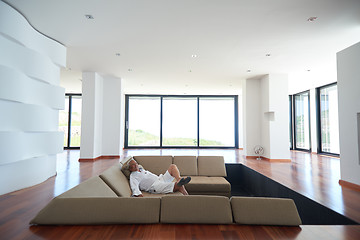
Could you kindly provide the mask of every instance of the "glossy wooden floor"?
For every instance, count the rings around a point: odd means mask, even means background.
[[[167,224],[133,225],[83,226],[30,226],[28,223],[51,199],[92,176],[97,175],[118,161],[118,159],[99,160],[95,162],[78,162],[79,151],[73,150],[58,155],[57,170],[57,175],[36,186],[0,196],[0,239],[148,239],[360,239],[360,226],[315,226],[285,227],[222,225],[177,225]],[[224,150],[214,149],[151,149],[141,150],[125,150],[123,156],[130,155],[223,155],[227,163],[241,163],[326,206],[360,223],[360,192],[343,188],[337,183],[340,177],[339,168],[339,159],[326,157],[299,152],[292,152],[292,163],[272,163],[250,159],[244,159],[241,150],[228,149]]]

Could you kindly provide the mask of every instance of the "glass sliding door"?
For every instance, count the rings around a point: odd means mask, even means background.
[[[71,138],[70,143],[70,147],[80,147],[81,131],[81,116],[82,100],[81,96],[72,96],[71,101],[71,129],[70,136]]]
[[[160,146],[160,123],[161,97],[141,97],[135,96],[133,97],[129,97],[128,102],[128,118],[126,122],[126,126],[128,131],[127,138],[128,136],[128,146]]]
[[[63,132],[64,134],[64,148],[67,147],[68,147],[68,137],[69,119],[69,96],[65,96],[65,103],[64,110],[60,110],[59,113],[59,131]]]
[[[292,122],[292,96],[289,96],[289,146],[292,151],[293,148],[293,139]]]
[[[81,129],[81,117],[82,99],[81,94],[67,93],[65,96],[65,109],[60,111],[59,112],[59,131],[62,131],[64,134],[64,148],[67,149],[73,149],[71,148],[80,149]]]
[[[162,107],[163,105],[162,134],[162,146],[197,146],[197,97],[164,97]]]
[[[317,115],[320,116],[320,152],[323,153],[340,154],[339,143],[339,131],[338,112],[338,108],[337,85],[335,84],[333,85],[327,86],[319,88],[319,108],[320,114]]]
[[[200,97],[199,100],[199,136],[200,146],[208,146],[206,147],[214,146],[235,147],[235,123],[234,98],[224,98],[218,97],[214,98],[208,97],[204,98]]]
[[[294,119],[295,137],[294,135],[295,141],[295,149],[301,150],[305,150],[310,151],[310,119],[309,96],[309,91],[297,94],[294,95]]]

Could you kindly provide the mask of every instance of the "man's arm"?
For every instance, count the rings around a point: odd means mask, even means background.
[[[132,196],[137,197],[143,197],[142,193],[139,188],[139,182],[137,178],[132,175],[130,175],[130,185],[132,192]]]

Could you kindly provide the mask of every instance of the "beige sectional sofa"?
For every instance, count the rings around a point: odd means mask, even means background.
[[[132,198],[128,179],[121,170],[122,165],[127,159],[111,167],[98,176],[93,177],[62,194],[56,197],[36,215],[30,224],[50,225],[99,224],[127,224],[174,223],[223,224],[254,224],[277,225],[300,225],[301,221],[294,203],[291,199],[250,198],[234,197],[230,198],[230,184],[225,180],[226,172],[223,157],[213,156],[202,157],[188,156],[137,156],[133,158],[146,169],[156,174],[164,173],[170,164],[174,163],[178,166],[183,176],[192,176],[192,180],[186,187],[191,196],[184,196],[180,193],[164,194],[144,194],[144,198]]]

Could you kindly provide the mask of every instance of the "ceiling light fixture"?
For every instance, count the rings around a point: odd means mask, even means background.
[[[130,72],[134,71],[130,68],[127,70]]]
[[[197,56],[198,55],[194,54],[190,56],[193,58],[196,58]]]
[[[309,22],[313,22],[318,19],[317,18],[317,17],[311,17],[306,20]]]
[[[85,15],[86,19],[94,19],[94,17],[92,15],[88,14]]]
[[[250,70],[249,68],[247,71],[248,73],[252,71]]]
[[[116,56],[121,56],[121,54],[119,53],[115,53]]]
[[[270,54],[269,53],[264,56],[269,57],[272,55]]]

